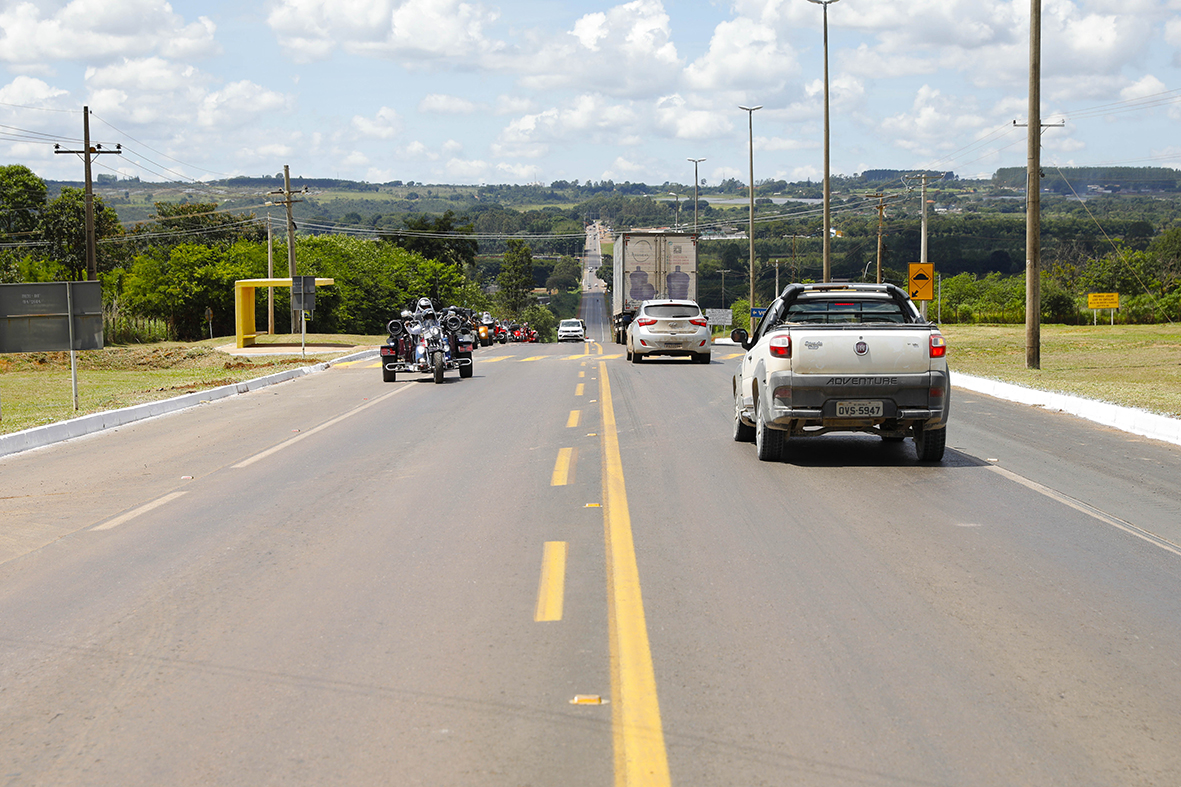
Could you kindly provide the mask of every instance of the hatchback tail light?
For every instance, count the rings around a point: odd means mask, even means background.
[[[791,358],[791,340],[789,335],[780,335],[772,338],[769,343],[769,349],[772,356],[780,358]]]
[[[643,327],[654,325],[658,321],[654,318],[641,318],[636,320],[636,325]]]
[[[708,320],[705,318],[696,318],[694,319],[690,319],[689,321],[692,325],[700,327],[708,327]]]
[[[933,333],[930,338],[930,349],[929,358],[942,358],[946,356],[947,348],[946,341],[942,335],[938,333]]]

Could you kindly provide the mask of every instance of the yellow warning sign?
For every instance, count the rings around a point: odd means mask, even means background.
[[[909,268],[908,293],[913,301],[934,301],[934,263],[910,263]]]
[[[1119,293],[1090,293],[1088,296],[1088,309],[1119,309]]]

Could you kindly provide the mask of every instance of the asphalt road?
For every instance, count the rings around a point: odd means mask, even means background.
[[[384,383],[367,361],[155,420],[0,460],[0,785],[261,784],[536,785],[1171,785],[1181,783],[1181,562],[1179,449],[957,390],[944,463],[918,466],[911,445],[834,435],[791,443],[787,462],[768,465],[730,438],[729,354],[719,347],[710,367],[672,359],[627,365],[617,344],[515,345],[478,350],[474,379]],[[591,301],[582,315],[596,339],[606,310]]]

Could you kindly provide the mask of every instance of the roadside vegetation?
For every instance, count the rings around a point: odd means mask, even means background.
[[[31,353],[0,355],[0,433],[9,433],[85,415],[166,399],[268,375],[296,366],[312,365],[353,352],[355,346],[374,346],[385,337],[309,334],[307,340],[310,346],[334,346],[334,353],[300,356],[300,335],[264,337],[259,342],[291,344],[290,354],[259,356],[234,356],[215,347],[226,343],[224,338],[191,343],[160,342],[147,345],[115,346],[77,353],[79,409],[74,411],[69,354],[65,352]]]
[[[949,347],[948,361],[953,375],[960,373],[999,380],[1041,390],[1068,394],[1146,410],[1181,419],[1181,325],[1045,325],[1041,327],[1041,370],[1026,369],[1024,325],[942,325]]]

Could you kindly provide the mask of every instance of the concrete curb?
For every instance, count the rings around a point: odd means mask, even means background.
[[[1181,420],[1138,409],[1106,403],[1070,395],[1032,389],[1004,382],[957,373],[952,370],[952,385],[1014,402],[1053,409],[1134,434],[1174,444],[1181,445]]]
[[[263,377],[135,406],[97,413],[0,436],[0,457],[14,454],[138,421],[180,411],[204,403],[248,392],[328,369],[334,364],[376,356],[379,350],[372,349],[312,365],[288,370]]]

